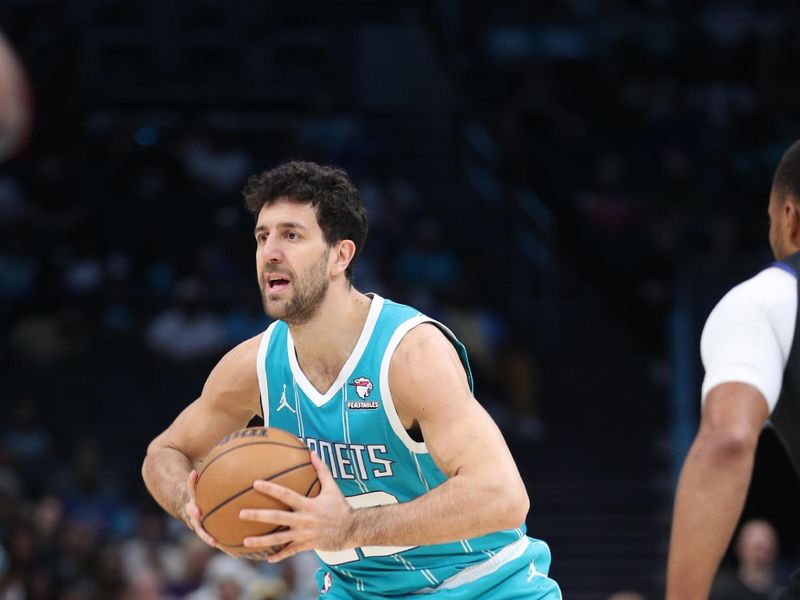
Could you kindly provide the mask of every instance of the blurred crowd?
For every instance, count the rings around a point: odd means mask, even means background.
[[[370,217],[370,236],[356,271],[356,286],[410,303],[451,326],[469,348],[482,401],[493,405],[507,435],[534,442],[546,431],[538,409],[535,334],[522,328],[502,295],[504,267],[487,261],[486,244],[515,248],[508,229],[453,232],[453,214],[469,207],[457,184],[441,199],[395,155],[401,153],[380,132],[383,115],[358,114],[356,101],[333,97],[328,89],[310,89],[286,119],[205,118],[202,110],[94,106],[85,89],[93,75],[83,42],[58,17],[58,10],[31,12],[19,1],[0,9],[0,20],[28,67],[36,98],[37,122],[29,147],[0,173],[0,600],[224,599],[315,598],[308,556],[279,569],[236,561],[212,552],[148,500],[137,471],[147,441],[198,392],[209,366],[228,348],[266,328],[254,276],[252,221],[241,207],[240,190],[248,176],[292,157],[345,166],[360,190]],[[662,358],[677,272],[686,261],[725,264],[745,248],[766,261],[766,204],[771,172],[784,148],[797,137],[800,100],[793,77],[799,16],[796,6],[769,13],[749,2],[711,3],[685,20],[680,3],[650,2],[638,9],[624,3],[583,0],[544,10],[539,4],[480,2],[457,8],[446,2],[416,7],[455,91],[452,124],[479,123],[497,152],[495,174],[502,189],[523,188],[537,195],[556,217],[558,269],[593,285],[642,351]],[[748,561],[775,562],[775,536],[759,523],[746,531],[773,549],[748,552],[748,542],[740,542],[739,570],[725,580],[760,592],[775,584]],[[410,140],[402,140],[406,156],[423,151]]]
[[[796,55],[800,13],[796,4],[779,3],[768,9],[755,2],[707,2],[689,6],[680,2],[649,2],[635,9],[630,3],[592,1],[559,3],[561,9],[539,6],[486,6],[476,16],[466,36],[465,53],[482,57],[480,61],[464,61],[462,79],[471,111],[484,122],[496,141],[504,180],[533,189],[556,214],[563,250],[586,278],[602,290],[619,319],[644,350],[656,354],[665,352],[665,319],[673,304],[676,270],[689,261],[723,268],[748,252],[763,263],[768,260],[766,208],[772,173],[783,151],[798,138],[800,103],[792,57]],[[532,13],[527,20],[516,11]]]
[[[208,547],[188,529],[153,506],[143,506],[129,489],[128,475],[114,468],[97,438],[83,438],[75,442],[68,461],[60,457],[52,434],[41,420],[35,400],[23,396],[13,404],[11,417],[0,438],[0,600],[304,600],[316,597],[316,559],[306,553],[278,566],[233,559]]]

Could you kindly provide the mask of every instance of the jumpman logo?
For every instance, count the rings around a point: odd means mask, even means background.
[[[539,574],[535,566],[534,561],[531,561],[528,571],[528,576],[527,581],[530,582],[535,576],[539,575]]]
[[[282,393],[280,401],[276,412],[280,411],[281,409],[286,408],[290,410],[291,412],[296,414],[296,410],[288,404],[286,397],[286,384],[284,384]]]

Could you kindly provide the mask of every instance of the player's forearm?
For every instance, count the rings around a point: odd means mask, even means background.
[[[186,486],[187,476],[193,468],[191,461],[180,451],[167,447],[149,448],[142,469],[142,475],[147,488],[158,504],[173,516],[185,522],[186,518],[184,511],[185,504],[190,500]]]
[[[357,546],[415,546],[449,542],[469,538],[504,529],[521,527],[530,505],[523,486],[492,484],[487,484],[476,478],[457,476],[410,502],[353,510],[348,528],[348,545]]]
[[[699,438],[693,445],[682,470],[676,497],[668,565],[667,588],[667,600],[706,600],[719,563],[729,543],[743,506],[751,478],[755,441],[732,445]]]

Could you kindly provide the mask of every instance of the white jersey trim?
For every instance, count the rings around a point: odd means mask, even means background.
[[[333,383],[325,394],[321,394],[310,382],[299,366],[291,333],[287,331],[287,348],[289,364],[295,380],[300,388],[305,394],[317,407],[321,407],[335,396],[347,382],[368,344],[384,303],[384,299],[376,294],[367,294],[373,297],[367,317],[356,345]]]
[[[389,382],[389,369],[392,357],[397,347],[405,335],[413,328],[423,323],[429,322],[436,323],[431,318],[421,314],[402,323],[395,331],[389,341],[382,360],[380,370],[380,386],[381,396],[385,413],[393,431],[408,449],[414,453],[427,454],[428,450],[424,442],[418,442],[412,439],[403,425],[396,410],[392,397]]]
[[[797,312],[797,279],[788,271],[776,266],[765,270],[734,288],[723,297],[708,317],[701,337],[701,355],[706,372],[702,387],[702,402],[713,388],[723,383],[736,382],[749,384],[759,390],[766,400],[771,414],[780,396],[784,371],[793,342]]]
[[[260,393],[260,399],[262,410],[264,426],[268,426],[269,420],[269,395],[267,382],[266,363],[266,357],[270,339],[277,322],[276,320],[266,329],[262,336],[257,355],[257,371]]]
[[[490,558],[480,563],[466,568],[442,582],[442,584],[434,588],[424,588],[413,593],[422,595],[455,588],[472,583],[485,576],[492,574],[506,564],[522,556],[530,544],[530,539],[526,536],[507,545]]]

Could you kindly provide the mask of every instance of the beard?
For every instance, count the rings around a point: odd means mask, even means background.
[[[284,274],[284,271],[277,269],[265,270],[261,278],[261,286],[262,302],[265,313],[272,319],[280,319],[290,325],[301,325],[311,320],[314,316],[324,300],[329,286],[327,267],[330,251],[326,250],[314,264],[300,277],[292,279],[290,284],[293,289],[293,296],[284,302],[270,296],[268,282],[269,275],[277,273]]]

